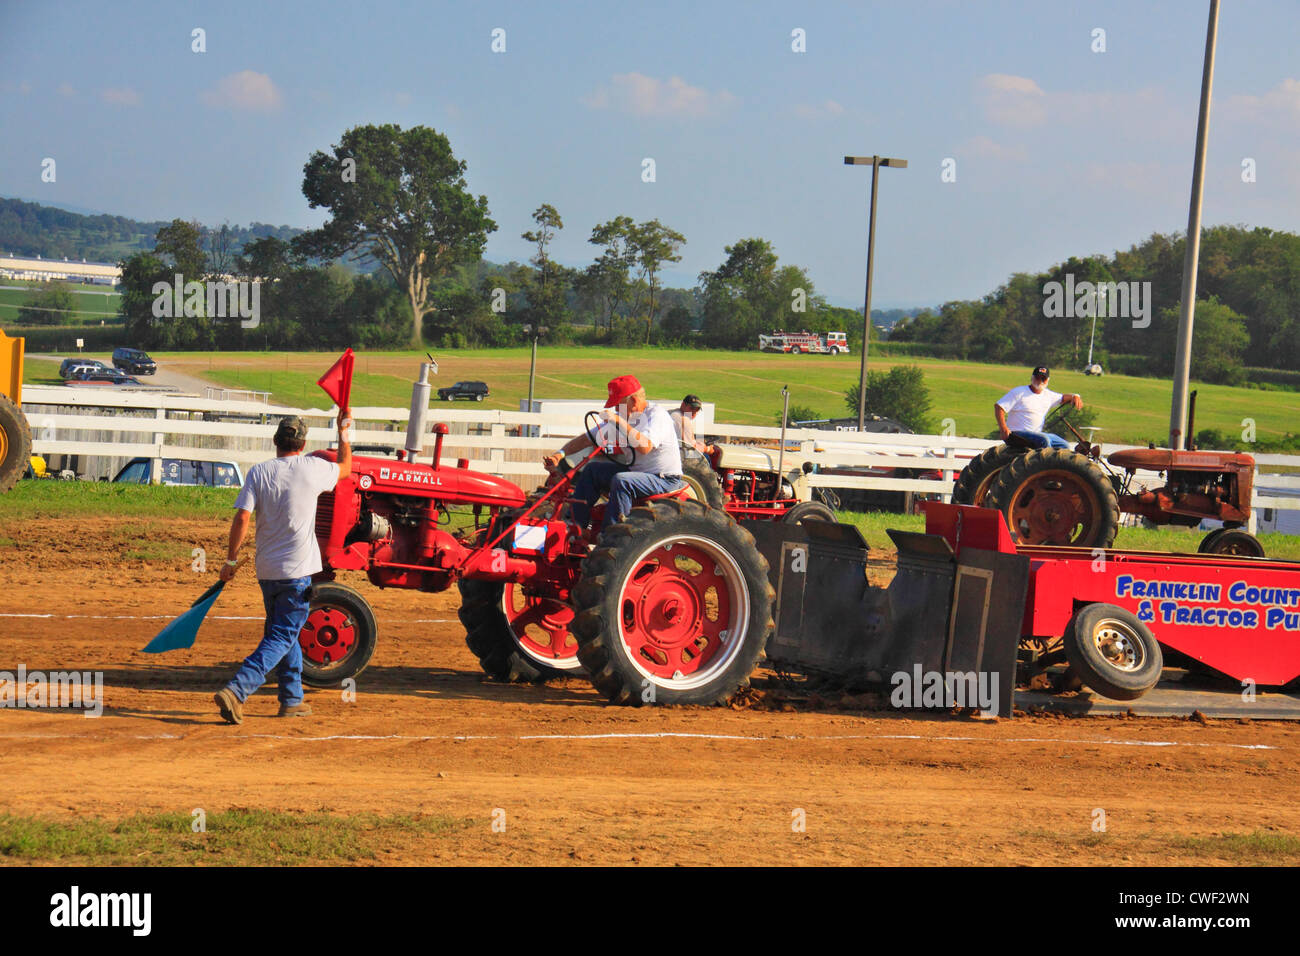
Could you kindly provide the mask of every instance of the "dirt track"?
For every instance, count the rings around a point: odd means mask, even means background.
[[[351,704],[337,692],[310,692],[315,718],[276,720],[273,688],[251,699],[242,727],[221,724],[210,699],[260,633],[260,598],[247,568],[222,596],[193,649],[152,657],[137,650],[213,579],[190,571],[192,545],[220,555],[225,529],[219,522],[173,522],[167,535],[176,556],[150,562],[119,557],[132,543],[162,535],[146,521],[49,519],[19,527],[0,513],[0,536],[17,540],[0,557],[0,670],[103,670],[107,708],[99,720],[64,711],[0,710],[0,751],[9,770],[0,812],[117,818],[139,810],[180,811],[252,807],[433,813],[472,821],[452,836],[398,847],[385,861],[404,863],[840,863],[947,864],[1300,862],[1293,850],[1265,859],[1244,858],[1221,834],[1299,835],[1297,726],[1256,722],[1020,717],[991,724],[948,717],[917,719],[835,708],[767,709],[777,695],[761,693],[749,709],[616,709],[605,705],[581,678],[535,688],[485,683],[456,623],[454,596],[383,592],[361,583],[380,620],[379,648]],[[1106,810],[1107,831],[1093,833],[1094,809]],[[492,832],[493,811],[504,810],[505,832]],[[806,833],[792,827],[796,809],[806,816]]]

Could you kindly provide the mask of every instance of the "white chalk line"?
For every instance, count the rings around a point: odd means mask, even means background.
[[[842,735],[773,735],[756,736],[678,732],[626,733],[614,732],[597,734],[471,735],[349,735],[305,736],[254,733],[233,736],[232,739],[252,738],[299,742],[349,741],[484,741],[503,740],[526,741],[578,741],[683,739],[746,742],[778,741],[783,742],[877,740],[909,740],[942,742],[1075,744],[1089,746],[1127,746],[1221,748],[1253,750],[1280,750],[1274,745],[1255,744],[1072,738],[1012,738],[886,734]],[[64,734],[0,734],[0,739],[62,739],[119,737],[166,740],[183,739],[189,735],[158,734],[154,735]]]

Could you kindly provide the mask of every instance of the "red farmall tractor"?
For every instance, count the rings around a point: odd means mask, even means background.
[[[798,524],[805,520],[836,521],[835,512],[828,504],[814,499],[803,469],[784,469],[784,456],[773,450],[759,447],[718,444],[708,457],[683,455],[684,477],[694,498],[728,514],[737,520],[777,520]]]
[[[1250,518],[1255,461],[1251,455],[1227,452],[1173,450],[1153,447],[1117,450],[1102,460],[1099,446],[1088,443],[1068,421],[1069,406],[1058,406],[1048,417],[1043,429],[1051,430],[1057,422],[1064,423],[1079,441],[1073,449],[1033,449],[1016,440],[993,446],[969,462],[955,482],[952,502],[1000,509],[1014,540],[1022,544],[1110,548],[1118,532],[1120,512],[1139,515],[1151,523],[1195,527],[1204,519],[1221,520],[1225,526],[1208,534],[1199,547],[1200,552],[1263,557],[1260,541],[1241,528]],[[1160,473],[1165,483],[1154,489],[1133,486],[1138,470]]]
[[[747,685],[773,626],[768,569],[751,536],[726,514],[689,498],[689,488],[641,501],[626,519],[600,532],[604,504],[594,506],[588,526],[576,526],[563,507],[576,474],[597,455],[617,456],[619,450],[595,448],[566,462],[532,495],[504,479],[469,470],[464,459],[454,469],[439,465],[447,425],[435,424],[435,450],[430,465],[411,460],[422,448],[428,391],[421,406],[418,383],[405,450],[390,458],[355,456],[352,474],[319,499],[316,526],[324,567],[314,586],[311,609],[300,639],[304,656],[304,681],[315,687],[333,686],[362,672],[376,647],[376,617],[359,591],[335,582],[338,571],[363,571],[373,585],[436,592],[459,586],[468,645],[488,674],[505,681],[532,681],[584,673],[610,701],[622,704],[707,704],[725,701]],[[473,525],[453,531],[448,508],[471,506]],[[335,451],[313,453],[334,461]]]

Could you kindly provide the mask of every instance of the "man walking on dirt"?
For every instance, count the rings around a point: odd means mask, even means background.
[[[303,701],[301,647],[298,639],[309,610],[311,576],[320,571],[322,564],[314,527],[317,498],[351,473],[350,418],[347,410],[340,410],[338,463],[301,455],[307,436],[307,426],[298,415],[281,419],[274,437],[278,457],[251,467],[236,501],[229,539],[228,558],[220,573],[221,581],[230,581],[238,567],[237,554],[246,537],[251,513],[257,513],[256,570],[263,597],[266,619],[262,639],[228,684],[214,696],[222,717],[232,725],[243,722],[243,704],[274,670],[278,681],[279,717],[309,716],[312,708]]]
[[[1041,365],[1032,370],[1029,385],[1015,387],[995,403],[994,410],[1000,436],[1004,442],[1013,434],[1033,448],[1070,448],[1069,444],[1060,436],[1042,431],[1046,415],[1059,404],[1071,404],[1078,410],[1084,406],[1079,394],[1063,394],[1052,391],[1047,387],[1050,376],[1048,368]]]
[[[695,433],[694,420],[702,407],[702,401],[695,394],[687,394],[683,399],[678,409],[669,413],[680,441],[687,449],[691,449],[697,454],[707,456],[713,454],[714,446],[698,440]]]
[[[583,433],[566,443],[561,450],[543,459],[553,469],[568,455],[596,445],[630,446],[636,453],[635,461],[629,466],[606,460],[593,460],[584,465],[574,484],[573,519],[585,528],[590,511],[602,492],[607,491],[609,495],[602,528],[622,519],[631,511],[633,499],[674,491],[683,487],[681,456],[676,432],[668,413],[648,403],[644,389],[634,376],[624,375],[609,381],[604,423],[592,432]]]

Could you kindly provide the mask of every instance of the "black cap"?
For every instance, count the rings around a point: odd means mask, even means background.
[[[307,426],[300,416],[288,416],[280,420],[275,435],[275,440],[288,439],[299,441],[306,441],[308,432]]]
[[[1034,368],[1031,373],[1034,378],[1048,379],[1050,376],[1050,372],[1046,366],[1041,365]]]
[[[702,407],[702,403],[698,396],[691,394],[687,394],[682,401],[682,405],[698,410]]]

